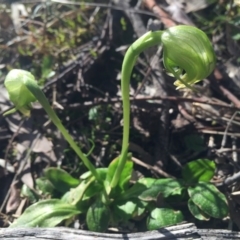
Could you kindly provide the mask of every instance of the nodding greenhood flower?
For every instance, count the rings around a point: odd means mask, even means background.
[[[31,93],[27,87],[28,82],[34,82],[36,85],[34,76],[29,72],[24,70],[18,69],[13,69],[7,75],[4,83],[7,90],[8,91],[10,100],[14,103],[15,107],[15,109],[13,110],[18,110],[23,113],[22,114],[26,116],[30,116],[31,104],[31,103],[36,101],[36,100],[35,96]],[[13,111],[9,111],[9,113],[13,112]],[[4,114],[8,114],[8,112]]]
[[[204,32],[197,28],[192,26],[179,25],[170,28],[164,31],[161,38],[163,46],[163,59],[166,70],[169,73],[177,79],[179,79],[173,83],[177,86],[177,89],[192,85],[200,81],[208,76],[213,70],[215,66],[216,60],[215,54],[212,45]]]

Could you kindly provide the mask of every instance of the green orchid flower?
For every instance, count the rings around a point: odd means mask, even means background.
[[[185,87],[189,85],[191,86],[205,78],[212,72],[215,66],[216,60],[215,54],[212,46],[208,38],[204,32],[199,29],[195,27],[189,26],[182,25],[178,26],[172,27],[164,31],[161,38],[163,46],[163,59],[166,70],[169,73],[178,80],[173,84],[177,86],[177,89]]]
[[[37,100],[33,94],[27,89],[27,84],[30,82],[35,81],[33,76],[30,72],[23,70],[13,69],[7,76],[4,83],[7,90],[9,94],[9,97],[13,104],[14,104],[15,108],[12,109],[4,114],[5,115],[15,112],[17,110],[21,112],[24,115],[28,117],[30,116],[31,107],[31,103],[36,101]]]

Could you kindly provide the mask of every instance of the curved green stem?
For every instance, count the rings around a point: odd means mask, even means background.
[[[80,149],[72,138],[68,132],[62,124],[60,120],[56,114],[52,109],[46,97],[40,88],[35,81],[29,81],[31,82],[25,81],[25,85],[28,89],[35,97],[40,103],[41,104],[51,120],[61,132],[69,144],[83,162],[85,165],[91,172],[95,178],[99,181],[102,181],[99,177],[95,168],[86,156]]]
[[[123,106],[123,132],[122,147],[120,156],[118,166],[115,173],[111,183],[111,187],[114,188],[118,184],[121,173],[125,165],[127,159],[127,155],[129,142],[130,120],[130,105],[129,88],[130,80],[133,68],[140,53],[149,48],[150,47],[161,44],[161,38],[163,31],[157,31],[153,32],[148,32],[134,42],[128,49],[125,55],[122,66],[121,79],[121,87]]]

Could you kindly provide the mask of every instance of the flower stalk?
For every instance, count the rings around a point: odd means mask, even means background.
[[[170,75],[174,76],[177,80],[174,84],[179,88],[187,87],[192,89],[192,85],[200,81],[209,75],[215,67],[216,58],[211,44],[205,33],[194,27],[181,25],[172,27],[164,31],[150,31],[135,41],[128,49],[123,60],[121,76],[121,87],[123,107],[123,135],[121,152],[117,169],[111,183],[112,188],[116,187],[119,181],[121,173],[125,165],[127,158],[129,140],[130,120],[130,109],[129,88],[132,71],[139,54],[150,47],[162,44],[163,46],[163,61],[165,68]]]

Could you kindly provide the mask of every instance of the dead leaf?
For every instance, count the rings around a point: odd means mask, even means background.
[[[7,161],[6,163],[6,160],[2,159],[0,159],[0,166],[5,169],[5,167],[7,171],[13,173],[15,172],[15,168]]]
[[[30,189],[33,189],[34,187],[34,183],[31,171],[31,165],[29,161],[27,161],[27,162],[24,166],[22,170],[23,171],[18,174],[22,177],[21,178],[22,182],[27,185]],[[20,167],[19,168],[20,170]]]
[[[20,198],[20,190],[18,186],[16,185],[18,185],[18,181],[14,181],[16,182],[13,182],[10,188],[10,194],[9,198],[7,202],[6,209],[6,213],[14,212],[18,207],[20,203],[21,199]]]
[[[15,213],[15,214],[17,217],[21,216],[21,215],[23,212],[25,206],[28,199],[26,198],[23,199],[22,198],[18,208],[17,209]]]
[[[16,33],[21,33],[21,18],[23,17],[27,17],[28,15],[28,13],[26,9],[24,4],[17,2],[11,4],[11,15],[12,19],[15,29]]]
[[[47,153],[51,151],[53,146],[52,142],[47,139],[47,138],[43,136],[39,137],[41,138],[35,139],[34,143],[33,152],[38,153],[40,152]]]
[[[178,4],[173,4],[171,5],[166,8],[167,10],[170,14],[173,20],[179,23],[187,25],[191,25],[194,26],[195,24],[193,22],[188,16],[185,12],[185,11],[184,7]]]
[[[166,1],[169,5],[173,5],[184,6],[185,10],[186,13],[198,11],[205,8],[214,3],[218,1],[216,0],[166,0]]]

